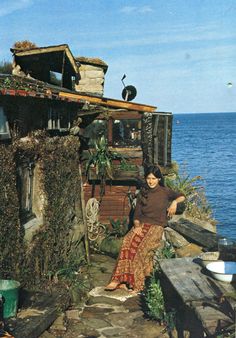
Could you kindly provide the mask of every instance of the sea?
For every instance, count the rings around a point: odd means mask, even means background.
[[[191,178],[198,176],[202,177],[201,184],[204,187],[206,196],[212,210],[212,216],[217,222],[217,233],[222,236],[236,240],[236,112],[234,113],[195,113],[173,114],[172,156],[172,161],[176,161],[179,166],[181,175],[187,175]]]

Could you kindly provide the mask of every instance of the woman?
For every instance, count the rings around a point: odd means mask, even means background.
[[[137,292],[143,289],[146,276],[150,275],[153,267],[153,258],[154,252],[160,245],[163,233],[164,226],[166,225],[168,217],[173,216],[176,212],[177,204],[186,200],[183,194],[175,192],[164,185],[164,180],[160,170],[157,166],[149,166],[145,172],[146,185],[141,190],[138,196],[134,216],[133,227],[124,238],[120,253],[110,283],[106,286],[105,290],[110,291],[120,288],[128,288]]]

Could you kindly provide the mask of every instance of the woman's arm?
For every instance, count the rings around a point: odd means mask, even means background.
[[[174,200],[172,202],[167,210],[167,214],[170,218],[171,217],[176,213],[178,203],[180,203],[184,201],[185,200],[185,196],[180,196],[178,197]]]

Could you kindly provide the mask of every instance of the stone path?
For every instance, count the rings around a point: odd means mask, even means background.
[[[104,286],[108,283],[116,260],[106,256],[96,254],[91,256],[91,266],[90,273],[94,281],[94,288],[89,292],[89,296],[86,302],[78,306],[74,306],[59,317],[50,328],[39,337],[42,338],[84,338],[82,337],[93,338],[119,337],[126,338],[169,338],[168,334],[163,332],[164,328],[157,323],[144,318],[140,302],[140,296],[135,296],[124,290],[108,291],[104,291]]]

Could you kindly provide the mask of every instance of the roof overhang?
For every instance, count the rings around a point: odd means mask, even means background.
[[[27,49],[28,50],[10,49],[13,53],[16,63],[20,65],[24,71],[26,69],[30,70],[32,68],[34,69],[38,67],[42,67],[43,64],[47,64],[51,71],[62,73],[62,66],[66,67],[70,74],[76,76],[79,72],[79,68],[78,61],[76,62],[67,44],[52,46],[35,48]]]
[[[142,112],[148,112],[152,113],[156,111],[157,107],[143,104],[125,101],[114,99],[89,95],[85,95],[80,93],[70,93],[62,91],[60,92],[59,93],[59,97],[67,99],[76,101],[78,100],[79,101],[83,100],[89,104],[94,104],[109,107],[121,109],[134,110]]]

